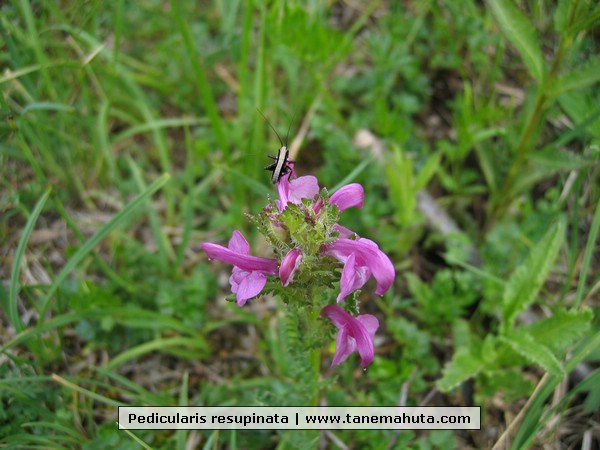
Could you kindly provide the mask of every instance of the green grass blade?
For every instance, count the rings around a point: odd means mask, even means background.
[[[204,353],[208,349],[207,344],[200,339],[196,338],[190,338],[179,336],[174,337],[156,339],[131,348],[121,353],[110,361],[106,366],[106,370],[112,370],[128,361],[139,357],[145,354],[156,350],[159,351],[166,351],[173,348],[183,347],[198,350]]]
[[[579,278],[575,302],[574,301],[573,309],[579,309],[583,298],[586,281],[589,271],[592,257],[595,250],[597,250],[596,242],[600,228],[600,199],[597,204],[591,227],[589,233],[584,255],[583,261]]]
[[[69,313],[57,316],[43,323],[39,324],[34,327],[26,328],[9,341],[3,344],[0,348],[0,354],[31,337],[44,332],[82,319],[84,316],[79,313]]]
[[[350,183],[361,173],[369,166],[374,159],[372,156],[365,159],[360,163],[346,176],[342,180],[342,181],[332,188],[329,192],[334,192],[343,186]]]
[[[90,398],[107,405],[114,407],[125,406],[125,404],[121,402],[114,400],[82,387],[56,374],[52,374],[52,379],[56,382],[72,390],[80,393]]]
[[[179,395],[179,399],[178,406],[188,406],[189,404],[188,398],[189,392],[188,393],[189,385],[189,374],[186,370],[183,375],[182,379],[182,383]],[[179,430],[176,432],[177,450],[186,450],[186,443],[188,435],[188,430]]]
[[[201,64],[202,56],[198,54],[190,28],[189,24],[184,20],[181,0],[171,0],[170,4],[172,9],[174,19],[183,39],[184,45],[194,72],[200,94],[218,144],[225,156],[228,163],[228,142],[224,133],[222,121],[217,108],[213,91],[210,84],[207,79],[204,69]]]
[[[120,133],[113,137],[112,141],[112,145],[117,144],[136,135],[144,133],[148,131],[154,131],[165,128],[172,128],[199,125],[206,125],[206,119],[200,118],[189,117],[187,118],[177,118],[153,119],[141,124],[133,126]]]
[[[136,442],[146,450],[153,450],[153,448],[146,443],[140,438],[129,430],[125,429],[119,431],[123,431],[128,435]],[[118,427],[118,423],[117,421],[117,425]]]
[[[18,313],[17,297],[19,289],[19,279],[21,263],[26,249],[27,244],[31,235],[36,222],[49,196],[51,190],[49,188],[40,199],[36,205],[32,213],[27,222],[20,239],[14,258],[11,273],[9,292],[8,309],[8,313],[9,319],[18,332],[21,332],[24,328]]]
[[[39,63],[43,82],[45,86],[47,93],[52,99],[56,98],[56,93],[51,78],[47,69],[48,63],[47,57],[39,38],[39,34],[36,27],[36,20],[31,6],[28,0],[21,0],[20,5],[21,13],[23,14],[27,28],[29,37],[38,63]]]
[[[42,304],[40,316],[42,320],[50,303],[52,296],[67,276],[85,257],[91,251],[116,227],[123,222],[141,205],[153,194],[166,184],[170,177],[170,174],[163,174],[148,187],[145,191],[141,193],[112,219],[94,234],[71,258],[65,265],[53,282],[41,303]]]
[[[161,229],[160,220],[156,211],[148,201],[147,204],[147,210],[150,223],[154,238],[161,255],[161,262],[164,270],[175,258],[175,253],[168,238],[164,234]],[[128,158],[128,163],[134,179],[140,191],[144,192],[147,187],[140,170],[136,163],[130,158]]]

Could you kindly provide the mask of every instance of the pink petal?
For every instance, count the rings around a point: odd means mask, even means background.
[[[387,291],[391,286],[395,278],[395,270],[389,258],[377,246],[374,242],[367,239],[362,238],[357,241],[344,238],[340,238],[327,246],[323,252],[325,254],[333,257],[345,263],[350,255],[355,253],[355,266],[367,266],[377,281],[377,287],[375,293],[381,295]]]
[[[231,286],[231,289],[232,293],[237,293],[238,289],[239,289],[239,285],[243,280],[243,279],[250,273],[239,268],[234,266],[231,274],[229,278],[229,282]]]
[[[364,201],[364,189],[359,183],[355,183],[343,186],[339,189],[331,196],[329,201],[337,206],[340,211],[353,207],[362,208]]]
[[[336,340],[336,348],[332,362],[331,366],[338,365],[346,360],[356,349],[356,342],[353,337],[349,336],[345,328],[341,328],[338,333]]]
[[[340,293],[337,298],[338,303],[345,299],[350,293],[364,286],[371,274],[367,267],[355,266],[355,255],[353,252],[347,259],[345,263],[340,282]]]
[[[318,199],[313,205],[313,211],[317,214],[319,213],[323,205],[323,203],[322,199]]]
[[[328,305],[322,309],[321,316],[329,318],[339,330],[336,340],[336,350],[332,364],[335,365],[343,362],[353,351],[357,350],[361,358],[361,366],[366,367],[371,363],[374,357],[374,349],[373,342],[374,334],[379,325],[378,319],[371,315],[360,315],[356,318],[352,317],[349,313],[334,305]]]
[[[239,230],[234,230],[228,244],[228,248],[231,250],[241,254],[249,255],[250,251],[250,246],[248,242]]]
[[[277,185],[278,194],[280,199],[275,201],[278,210],[281,212],[286,208],[289,200],[289,190],[290,190],[289,186],[290,182],[287,179],[285,176]]]
[[[252,271],[259,271],[270,274],[275,274],[277,271],[277,259],[256,257],[236,252],[220,245],[206,242],[208,243],[202,243],[200,246],[207,254],[209,258],[219,260],[231,264],[249,272]]]
[[[364,315],[359,315],[356,319],[363,324],[369,335],[373,338],[379,326],[379,321],[375,316],[368,314],[362,314]]]
[[[302,199],[312,199],[318,194],[319,190],[318,182],[316,177],[312,176],[302,176],[291,181],[290,186],[290,191],[289,196],[291,202],[297,204],[301,203]]]
[[[283,177],[277,185],[279,197],[279,202],[276,202],[277,206],[280,211],[283,211],[289,202],[296,204],[300,204],[303,199],[312,199],[318,194],[319,190],[317,178],[313,176],[305,176],[289,180],[288,177]]]
[[[349,229],[338,224],[333,224],[333,229],[339,233],[339,237],[345,238],[349,238],[351,236],[356,234]]]
[[[360,324],[361,330],[355,334],[356,344],[357,350],[361,358],[361,365],[363,368],[368,366],[373,361],[374,357],[374,351],[373,336],[371,336],[363,324],[357,319],[356,324]],[[377,324],[377,328],[379,323],[374,316],[370,316]]]
[[[237,304],[240,307],[244,305],[248,299],[255,297],[261,292],[267,282],[267,278],[263,273],[257,272],[250,272],[242,279],[237,288],[236,296]]]
[[[279,272],[279,276],[282,282],[282,286],[286,286],[293,281],[294,274],[300,265],[302,258],[302,254],[299,249],[293,248],[284,258],[280,266]]]

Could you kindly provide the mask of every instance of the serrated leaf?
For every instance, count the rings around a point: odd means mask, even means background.
[[[437,381],[437,387],[443,392],[449,391],[466,380],[478,374],[484,366],[484,361],[477,355],[472,354],[470,350],[465,348],[462,348],[456,351],[451,361],[447,363],[443,370],[443,377]]]
[[[593,316],[592,311],[588,308],[577,311],[559,311],[553,316],[536,322],[520,329],[534,337],[535,341],[551,349],[557,354],[561,354],[565,352],[568,346],[572,344],[583,336],[589,330]]]
[[[418,303],[425,303],[427,299],[431,296],[431,290],[428,285],[422,281],[414,273],[407,272],[405,275],[408,284],[408,288],[412,295],[414,296]]]
[[[503,307],[504,330],[505,334],[512,329],[516,316],[527,308],[535,299],[541,287],[545,281],[553,265],[564,237],[565,227],[565,221],[561,220],[547,231],[543,238],[538,242],[525,260],[511,275],[505,286],[502,299]]]
[[[598,118],[598,113],[599,109],[597,103],[591,95],[586,95],[586,92],[571,91],[562,95],[558,98],[558,102],[567,115],[576,124],[576,129],[580,129],[590,134],[595,137],[600,137],[600,118]]]
[[[564,151],[562,149],[555,147],[548,147],[541,150],[533,152],[527,155],[527,159],[538,167],[544,169],[548,169],[547,175],[560,171],[565,171],[582,169],[593,164],[593,162],[580,157],[576,154]]]
[[[530,361],[540,366],[549,373],[559,376],[564,376],[565,372],[563,367],[559,361],[549,348],[539,343],[530,335],[524,331],[520,330],[521,331],[513,333],[509,336],[500,336],[501,341],[509,345],[516,352]]]
[[[514,46],[519,52],[532,77],[540,83],[544,80],[544,60],[536,31],[529,19],[511,0],[488,0],[487,3],[490,7],[501,29],[505,36]]]
[[[553,96],[557,96],[569,91],[577,89],[578,90],[592,85],[600,81],[600,56],[592,59],[582,66],[571,70],[568,72],[559,76],[554,83],[551,95]]]

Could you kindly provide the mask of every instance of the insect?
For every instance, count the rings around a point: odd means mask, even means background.
[[[276,156],[268,156],[276,162],[265,167],[265,170],[268,170],[272,172],[271,180],[273,184],[280,182],[281,178],[286,175],[288,175],[288,181],[290,178],[292,173],[292,169],[288,164],[294,162],[288,159],[289,155],[289,151],[287,147],[287,143],[291,126],[291,122],[286,135],[285,144],[271,123],[261,111],[257,109],[258,111],[263,117],[277,136],[281,145]]]

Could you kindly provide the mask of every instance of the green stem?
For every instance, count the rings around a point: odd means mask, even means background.
[[[498,216],[502,214],[509,205],[514,194],[512,190],[516,179],[521,172],[527,153],[531,146],[530,143],[536,129],[538,127],[550,105],[551,97],[548,96],[562,62],[565,53],[572,41],[571,35],[566,35],[561,37],[558,49],[556,53],[548,75],[541,84],[537,93],[533,111],[529,117],[519,140],[514,158],[500,190],[491,203],[491,208],[485,228],[487,231],[491,228]],[[569,23],[573,21],[577,7],[577,1],[575,1],[570,10]]]
[[[311,384],[313,391],[310,398],[309,406],[319,406],[320,393],[319,384],[320,378],[321,356],[322,346],[318,346],[310,350],[310,356],[311,372],[313,377],[313,381]],[[311,327],[316,327],[314,329],[319,326],[318,322],[320,309],[315,304],[310,313],[310,323]]]

